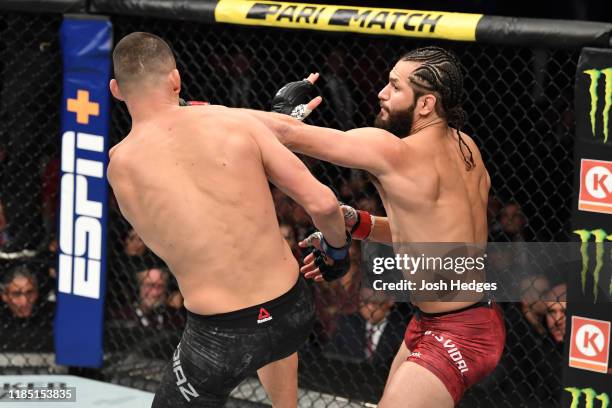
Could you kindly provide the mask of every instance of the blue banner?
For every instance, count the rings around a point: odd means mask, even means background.
[[[103,320],[106,271],[107,203],[108,190],[106,177],[109,122],[109,101],[110,57],[112,46],[112,25],[107,19],[65,18],[61,28],[61,42],[63,58],[63,89],[61,117],[61,177],[59,223],[58,294],[54,333],[55,337],[56,360],[58,364],[76,366],[98,367],[102,366],[103,346]]]

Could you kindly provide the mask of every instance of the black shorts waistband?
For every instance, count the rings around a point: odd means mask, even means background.
[[[416,308],[416,315],[428,318],[432,318],[450,315],[481,307],[486,307],[490,308],[493,307],[493,303],[492,299],[487,301],[482,301],[478,302],[466,307],[459,309],[446,312],[434,313],[427,313],[422,311],[418,308]]]
[[[231,328],[251,328],[266,325],[264,324],[273,320],[275,314],[281,314],[292,307],[302,295],[303,291],[306,287],[304,279],[300,276],[294,286],[282,295],[266,302],[230,312],[210,315],[203,315],[194,313],[187,310],[187,318],[206,324],[215,326]]]

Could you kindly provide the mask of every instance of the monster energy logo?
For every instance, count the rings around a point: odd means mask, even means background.
[[[608,138],[608,133],[609,113],[612,106],[612,67],[601,70],[591,69],[583,71],[590,79],[589,93],[591,102],[590,116],[590,120],[593,136],[596,136],[596,117],[598,102],[598,91],[599,80],[603,73],[605,80],[604,107],[602,111],[603,129],[604,143],[606,143]]]
[[[581,248],[582,265],[581,272],[582,293],[585,294],[586,280],[587,274],[589,267],[590,261],[588,249],[588,244],[594,237],[595,247],[595,266],[593,270],[593,275],[594,285],[593,289],[594,293],[594,300],[597,301],[597,293],[599,285],[600,274],[604,265],[604,240],[612,241],[612,234],[608,235],[607,232],[602,229],[588,230],[581,229],[581,230],[572,231],[580,237],[582,243]],[[609,294],[612,296],[612,279],[610,280]]]
[[[583,388],[567,387],[563,389],[571,393],[572,397],[570,408],[583,408],[580,404],[583,395],[585,396],[584,400],[585,400],[584,408],[608,408],[610,403],[610,399],[608,395],[602,392],[598,394],[594,389],[590,388]],[[595,404],[596,399],[601,404]]]

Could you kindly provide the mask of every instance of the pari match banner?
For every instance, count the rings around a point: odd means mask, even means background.
[[[575,159],[575,184],[576,198],[573,204],[572,230],[576,240],[583,243],[582,263],[579,271],[574,271],[579,278],[568,290],[578,295],[582,301],[568,303],[566,322],[566,335],[562,407],[573,408],[612,408],[612,303],[604,301],[603,291],[612,294],[612,138],[610,134],[610,113],[612,106],[612,50],[604,49],[584,48],[577,66],[575,93],[576,136]]]
[[[54,332],[55,340],[56,360],[58,364],[74,366],[100,367],[102,363],[103,347],[103,317],[105,286],[107,220],[107,196],[108,190],[106,177],[109,123],[109,96],[108,85],[110,77],[112,41],[112,25],[107,19],[74,18],[66,17],[61,25],[61,43],[63,58],[63,89],[61,117],[61,171],[60,204],[58,232],[59,253],[58,266],[58,298]]]
[[[483,15],[477,14],[378,8],[266,1],[220,0],[215,8],[215,22],[259,26],[330,31],[353,32],[371,34],[435,38],[463,41],[476,41],[476,27]]]

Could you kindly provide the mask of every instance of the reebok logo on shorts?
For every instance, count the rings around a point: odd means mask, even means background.
[[[270,314],[265,308],[261,307],[260,310],[257,322],[259,324],[272,320],[272,316]]]
[[[445,339],[443,336],[434,334],[432,331],[426,331],[424,335],[430,335],[434,337],[437,341],[441,343],[455,364],[462,374],[470,371],[461,353],[453,341],[449,339]]]

